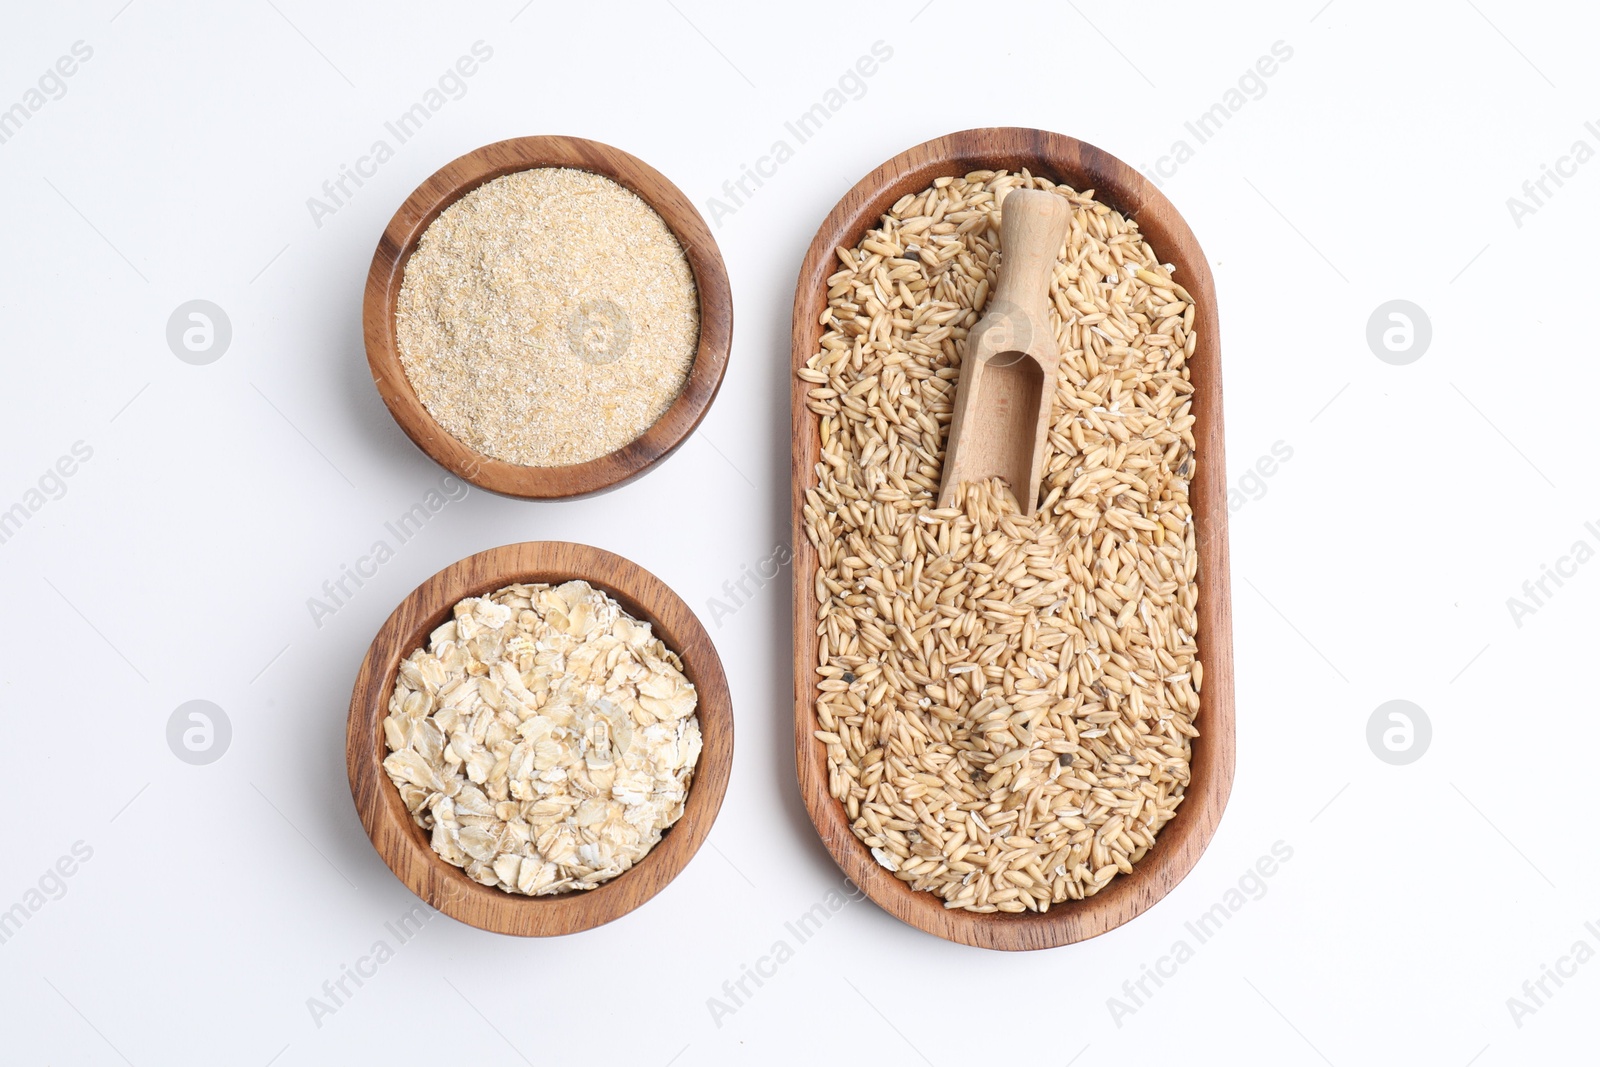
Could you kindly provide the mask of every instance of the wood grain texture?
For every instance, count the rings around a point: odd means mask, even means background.
[[[726,268],[706,223],[685,195],[661,174],[632,155],[598,142],[562,136],[514,138],[482,147],[451,162],[417,188],[395,214],[378,243],[369,272],[363,306],[364,343],[376,387],[397,423],[412,441],[439,464],[473,484],[498,493],[526,499],[557,499],[588,495],[624,484],[673,451],[689,436],[707,412],[722,382],[731,347],[733,309]],[[437,424],[416,395],[399,359],[394,320],[406,263],[427,227],[449,206],[484,183],[512,172],[541,167],[572,167],[605,176],[636,193],[662,217],[684,249],[696,283],[700,318],[699,344],[685,389],[659,420],[641,436],[615,452],[584,463],[555,467],[522,466],[494,459],[470,449]]]
[[[1003,199],[1000,235],[1001,258],[995,287],[982,319],[969,334],[967,357],[963,360],[947,442],[945,464],[937,506],[952,507],[959,484],[999,476],[1006,481],[1023,515],[1032,516],[1036,509],[1061,355],[1050,322],[1049,284],[1074,211],[1070,203],[1061,196],[1040,190],[1014,189]]]
[[[477,928],[522,936],[551,936],[589,929],[625,915],[655,895],[683,869],[706,838],[722,802],[733,760],[733,714],[727,682],[716,648],[690,608],[658,578],[623,557],[590,546],[561,542],[527,542],[486,550],[444,568],[407,596],[382,626],[367,653],[354,686],[348,722],[346,760],[352,796],[362,822],[379,855],[409,889],[434,908]],[[432,851],[427,833],[416,825],[381,764],[387,753],[382,726],[400,662],[425,642],[462,598],[486,594],[516,582],[558,582],[580,578],[611,595],[635,618],[651,623],[656,635],[681,657],[686,677],[696,686],[703,746],[683,814],[639,864],[594,890],[545,897],[520,896],[478,884]]]
[[[792,368],[799,369],[818,349],[828,276],[837,269],[836,246],[852,247],[901,196],[925,189],[937,177],[988,169],[1027,170],[1081,190],[1095,189],[1097,198],[1136,220],[1147,240],[1197,302],[1197,348],[1190,360],[1197,467],[1191,488],[1199,557],[1198,645],[1205,674],[1189,786],[1175,818],[1161,830],[1155,845],[1134,869],[1088,900],[1054,905],[1046,913],[980,915],[946,908],[935,895],[913,890],[877,864],[851,830],[844,808],[829,796],[825,747],[814,739],[818,624],[814,587],[818,558],[804,531],[804,493],[813,484],[820,451],[819,420],[804,404],[808,383],[792,377],[793,461],[794,725],[798,784],[814,825],[840,868],[878,905],[908,924],[951,941],[1005,951],[1050,948],[1090,938],[1120,925],[1154,905],[1192,869],[1217,828],[1230,791],[1235,761],[1232,645],[1220,346],[1214,281],[1199,243],[1171,203],[1136,170],[1100,149],[1062,135],[1021,128],[989,128],[964,131],[924,143],[887,161],[852,188],[823,222],[803,262],[797,285],[792,332]]]

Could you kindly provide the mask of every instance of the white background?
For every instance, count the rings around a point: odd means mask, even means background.
[[[1596,743],[1593,612],[1600,564],[1586,564],[1518,627],[1505,603],[1600,520],[1593,473],[1595,161],[1516,225],[1505,203],[1597,121],[1592,11],[1494,0],[1430,3],[1044,4],[991,9],[948,1],[754,7],[693,0],[625,5],[200,3],[105,2],[18,7],[0,38],[0,107],[9,107],[79,39],[94,55],[0,150],[0,323],[4,360],[0,509],[16,504],[78,440],[94,455],[0,550],[7,805],[0,910],[20,901],[78,840],[94,853],[0,950],[0,1013],[8,1063],[47,1064],[594,1063],[1021,1063],[1522,1064],[1557,1056],[1590,1061],[1600,962],[1583,967],[1518,1026],[1506,1003],[1600,919],[1592,792]],[[932,136],[981,125],[1030,125],[1077,136],[1145,167],[1186,138],[1196,154],[1163,183],[1210,255],[1220,292],[1231,482],[1281,441],[1294,452],[1232,518],[1239,753],[1232,800],[1211,848],[1181,887],[1136,921],[1088,943],[1022,956],[939,942],[860,902],[843,910],[720,1026],[707,1006],[841,878],[807,823],[792,776],[788,573],[716,627],[706,601],[788,539],[788,327],[795,273],[814,230],[844,190],[884,159]],[[637,560],[700,610],[722,653],[737,704],[737,761],[710,844],[656,900],[606,928],[557,940],[519,941],[436,918],[319,1026],[307,1004],[414,902],[368,844],[347,794],[342,745],[349,690],[363,649],[397,600],[435,570],[487,546],[541,537],[589,542]],[[595,500],[539,505],[474,493],[443,511],[320,629],[305,605],[443,473],[402,437],[371,386],[359,330],[361,289],[377,235],[411,189],[454,156],[507,136],[562,132],[614,143],[656,166],[702,207],[881,39],[894,56],[754,197],[716,228],[738,307],[733,353],[722,394],[694,438],[641,481]],[[305,203],[479,39],[494,57],[320,228]],[[195,297],[217,302],[233,322],[232,347],[208,367],[180,363],[164,340],[168,315]],[[1419,762],[1390,767],[1368,750],[1365,723],[1378,704],[1398,697],[1426,709],[1434,741]],[[1369,314],[1396,297],[1418,303],[1432,320],[1432,346],[1408,366],[1381,363],[1364,339]],[[168,751],[166,719],[191,698],[225,708],[234,738],[220,762],[190,767]],[[1184,930],[1280,839],[1294,857],[1204,946]],[[1207,144],[1184,131],[1280,39],[1294,54]],[[1119,1021],[1107,1003],[1183,938],[1195,957]]]

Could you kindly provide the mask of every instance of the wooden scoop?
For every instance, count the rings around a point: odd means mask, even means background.
[[[947,445],[938,506],[952,507],[958,485],[998,475],[1008,483],[1023,514],[1031,515],[1036,508],[1060,354],[1049,318],[1048,285],[1073,212],[1066,198],[1043,190],[1014,189],[1002,201],[999,278],[984,317],[969,334]]]

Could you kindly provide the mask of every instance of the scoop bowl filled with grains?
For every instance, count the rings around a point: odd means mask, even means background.
[[[731,345],[732,309],[726,269],[704,220],[680,190],[640,159],[600,143],[566,137],[525,137],[485,146],[448,164],[415,191],[391,220],[374,254],[364,301],[364,331],[369,364],[381,396],[403,430],[423,451],[456,474],[486,489],[521,498],[552,499],[597,493],[637,476],[681,444],[703,417],[720,386]]]
[[[983,128],[930,141],[888,161],[849,191],[822,225],[801,268],[793,318],[795,713],[798,781],[811,818],[837,863],[873,900],[903,921],[950,940],[999,950],[1049,948],[1101,934],[1148,909],[1191,870],[1214,832],[1230,790],[1235,754],[1219,339],[1212,276],[1196,239],[1168,200],[1133,168],[1086,143],[1036,130]],[[961,362],[998,279],[1002,202],[1018,189],[1060,196],[1072,215],[1049,285],[1049,317],[1060,359],[1037,500],[998,477],[961,482],[941,508],[940,484]]]
[[[732,717],[725,677],[713,646],[691,611],[660,580],[620,557],[581,545],[539,541],[489,550],[448,567],[411,594],[380,630],[363,664],[352,699],[346,750],[352,795],[373,844],[402,881],[428,903],[464,922],[498,932],[537,936],[575,932],[615,919],[653,896],[684,867],[708,832],[726,788],[732,753]]]

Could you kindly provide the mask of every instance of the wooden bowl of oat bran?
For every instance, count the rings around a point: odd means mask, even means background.
[[[878,905],[909,925],[958,943],[1001,950],[1047,949],[1103,934],[1152,907],[1193,869],[1217,828],[1232,785],[1235,746],[1221,359],[1214,280],[1198,241],[1172,203],[1136,169],[1092,145],[1044,130],[993,128],[962,131],[918,145],[888,160],[849,189],[823,222],[800,268],[792,322],[794,719],[798,785],[813,823],[836,863]],[[1075,220],[1051,283],[1063,344],[1058,411],[1039,512],[1023,520],[989,486],[965,487],[964,508],[937,509],[940,460],[966,330],[974,327],[993,278],[1001,199],[1016,187],[1046,188],[1072,202]],[[886,317],[870,331],[885,357],[848,358],[864,314]],[[893,441],[878,437],[873,417],[899,429]],[[836,453],[857,446],[872,451],[866,463]],[[847,481],[867,469],[871,492]]]
[[[727,788],[733,753],[733,715],[727,681],[714,645],[690,608],[665,583],[627,559],[596,548],[565,542],[528,542],[494,548],[463,559],[432,576],[403,600],[377,633],[362,664],[353,691],[347,729],[347,770],[356,810],[376,850],[397,877],[425,903],[469,925],[494,932],[522,936],[549,936],[578,932],[615,920],[647,902],[681,872],[707,837]],[[628,615],[651,626],[655,636],[680,658],[683,676],[695,687],[702,745],[681,814],[642,858],[622,873],[590,889],[541,896],[525,895],[478,883],[432,849],[429,833],[417,824],[384,767],[387,750],[384,725],[401,664],[414,650],[427,647],[431,633],[451,618],[453,607],[465,598],[487,595],[512,584],[561,583],[579,578],[615,600]]]
[[[580,497],[612,488],[636,477],[678,447],[703,419],[721,384],[731,347],[732,304],[726,266],[704,220],[684,194],[661,174],[626,151],[574,137],[538,136],[511,139],[482,147],[447,164],[416,189],[395,214],[378,243],[368,275],[363,308],[365,348],[377,390],[402,430],[423,452],[460,477],[482,488],[526,500]],[[427,300],[406,267],[422,247],[434,263],[429,226],[464,198],[482,221],[473,193],[500,194],[501,180],[567,175],[575,171],[594,177],[577,193],[624,192],[656,217],[646,223],[661,240],[675,239],[682,258],[664,266],[679,275],[686,264],[693,289],[676,321],[668,324],[656,314],[660,299],[641,309],[629,284],[629,269],[645,271],[638,280],[654,285],[663,265],[644,256],[634,265],[624,250],[632,231],[622,221],[584,210],[584,198],[546,196],[550,218],[571,217],[589,243],[571,263],[540,261],[544,240],[523,239],[520,247],[506,247],[514,234],[493,234],[499,259],[487,287],[499,292],[511,276],[580,289],[592,277],[596,287],[571,314],[498,315],[446,288],[466,274],[446,262]],[[418,322],[446,339],[462,337],[455,365],[419,340]],[[528,354],[532,370],[518,378],[508,369],[519,365],[495,344]],[[665,373],[651,354],[676,336]],[[457,240],[457,265],[479,255],[479,248]],[[526,191],[524,203],[539,203],[546,191]],[[492,339],[467,338],[467,325]]]

